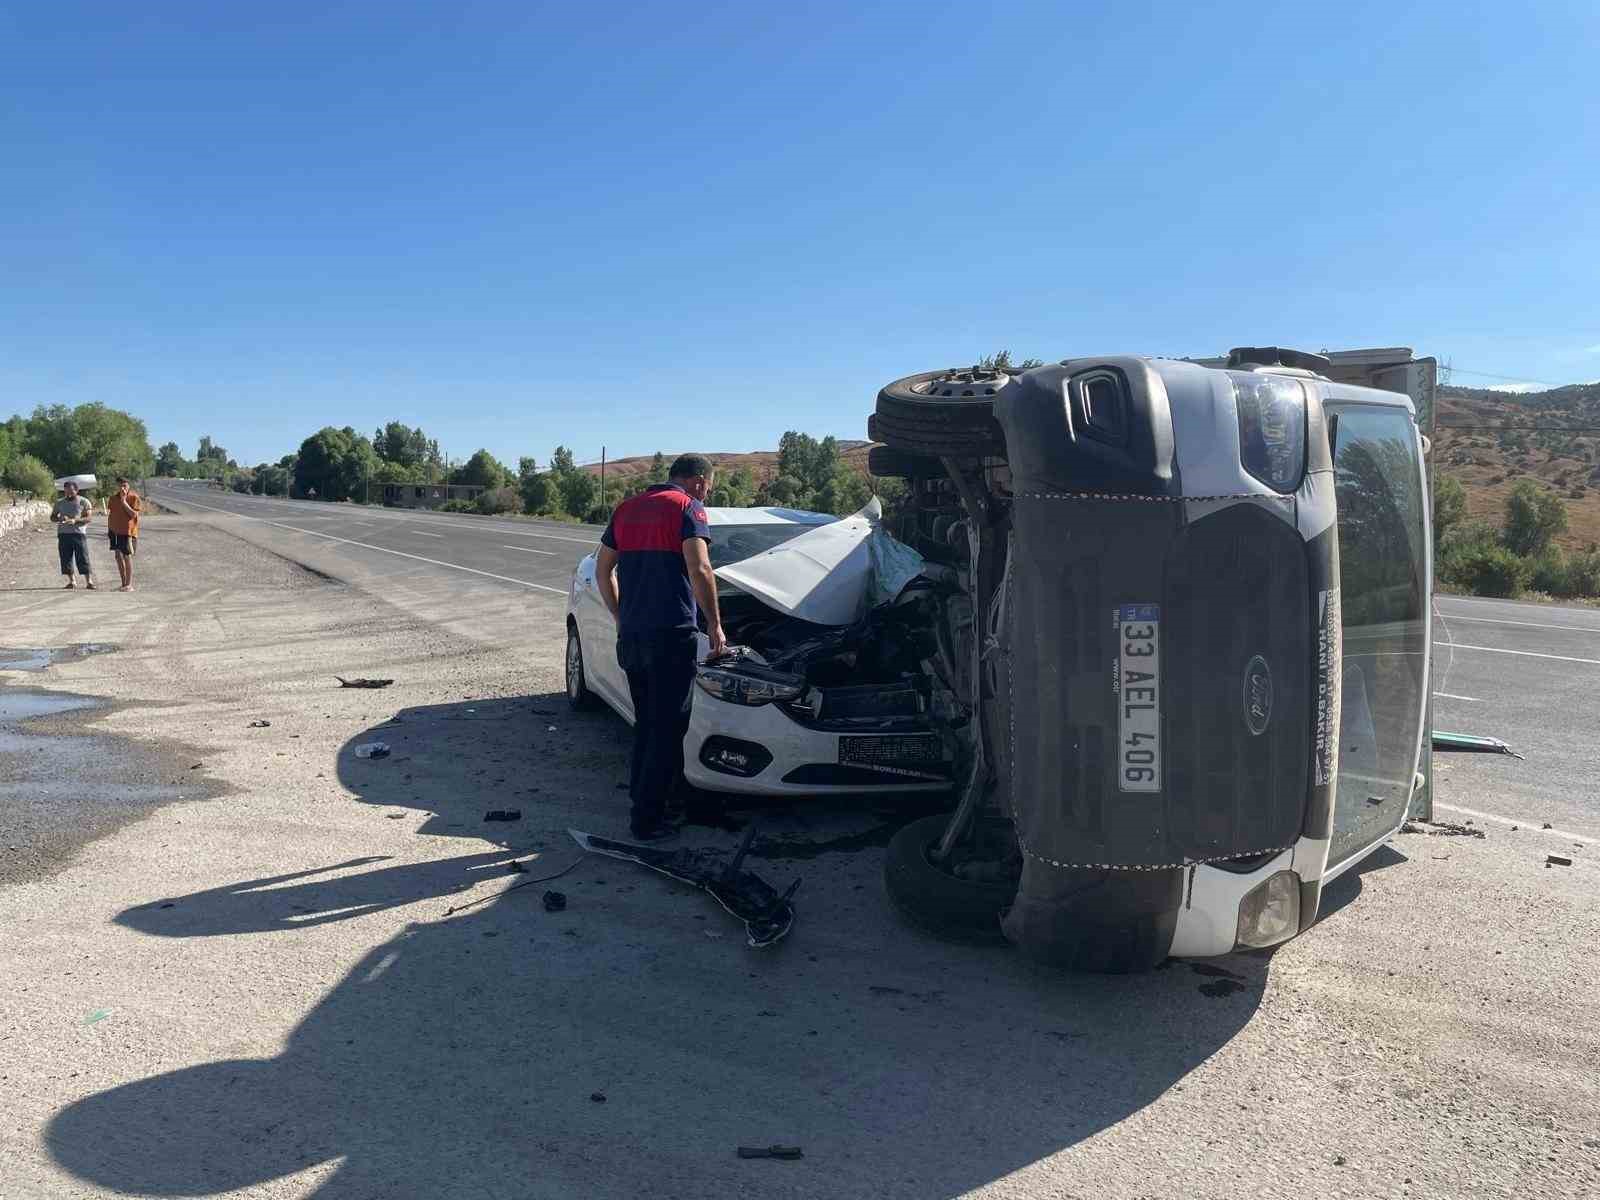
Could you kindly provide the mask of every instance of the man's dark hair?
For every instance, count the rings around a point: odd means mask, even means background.
[[[715,467],[710,459],[702,455],[686,454],[677,457],[672,463],[668,472],[668,478],[674,480],[701,477],[711,478]]]
[[[128,478],[123,476],[118,476],[115,481],[118,485],[130,482]]]

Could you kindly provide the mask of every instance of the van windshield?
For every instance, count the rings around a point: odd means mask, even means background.
[[[1422,720],[1426,654],[1426,510],[1414,427],[1408,412],[1396,409],[1329,406],[1336,417],[1334,456],[1340,561],[1343,641],[1342,736],[1330,866],[1366,848],[1398,825],[1409,802]]]

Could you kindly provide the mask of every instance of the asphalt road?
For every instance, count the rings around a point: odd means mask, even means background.
[[[219,491],[199,484],[152,484],[149,489],[151,497],[180,512],[228,514],[342,546],[349,555],[380,571],[396,565],[395,560],[565,596],[574,565],[597,545],[600,527],[545,521],[495,519],[476,516],[260,497]]]
[[[1524,825],[1548,823],[1582,837],[1600,837],[1600,707],[1594,700],[1600,681],[1600,609],[1443,596],[1436,600],[1434,689],[1436,728],[1503,738],[1524,758],[1446,753],[1435,757],[1437,812],[1445,819]],[[378,574],[395,570],[519,587],[547,595],[565,595],[573,566],[597,544],[597,527],[241,496],[190,484],[153,485],[151,495],[177,510],[235,516],[336,548],[341,555]],[[551,639],[559,639],[559,625],[551,624]]]

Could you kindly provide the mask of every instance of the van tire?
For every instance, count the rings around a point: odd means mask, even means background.
[[[1121,974],[1153,970],[1168,958],[1182,901],[1185,869],[1122,870],[1098,868],[1063,868],[1030,863],[1025,867],[1023,884],[1005,919],[1005,934],[1026,956],[1047,964],[1081,972]],[[1029,872],[1041,871],[1042,894],[1029,887]]]
[[[880,390],[873,419],[869,420],[869,436],[891,448],[913,454],[937,457],[1001,456],[1005,451],[1004,434],[993,414],[993,396],[1011,380],[1006,374],[954,381],[948,386],[937,386],[953,374],[949,370],[922,373],[897,380]]]
[[[1004,944],[1000,920],[1015,895],[1015,884],[961,880],[932,864],[928,852],[937,845],[951,819],[948,813],[915,820],[898,831],[887,846],[884,869],[885,888],[893,907],[908,924],[941,939],[967,943]]]

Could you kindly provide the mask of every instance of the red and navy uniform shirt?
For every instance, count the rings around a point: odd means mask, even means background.
[[[624,634],[696,628],[696,606],[683,555],[683,542],[692,538],[711,539],[705,507],[675,483],[655,485],[625,501],[616,508],[601,541],[619,554],[617,570],[620,595],[619,631]]]

